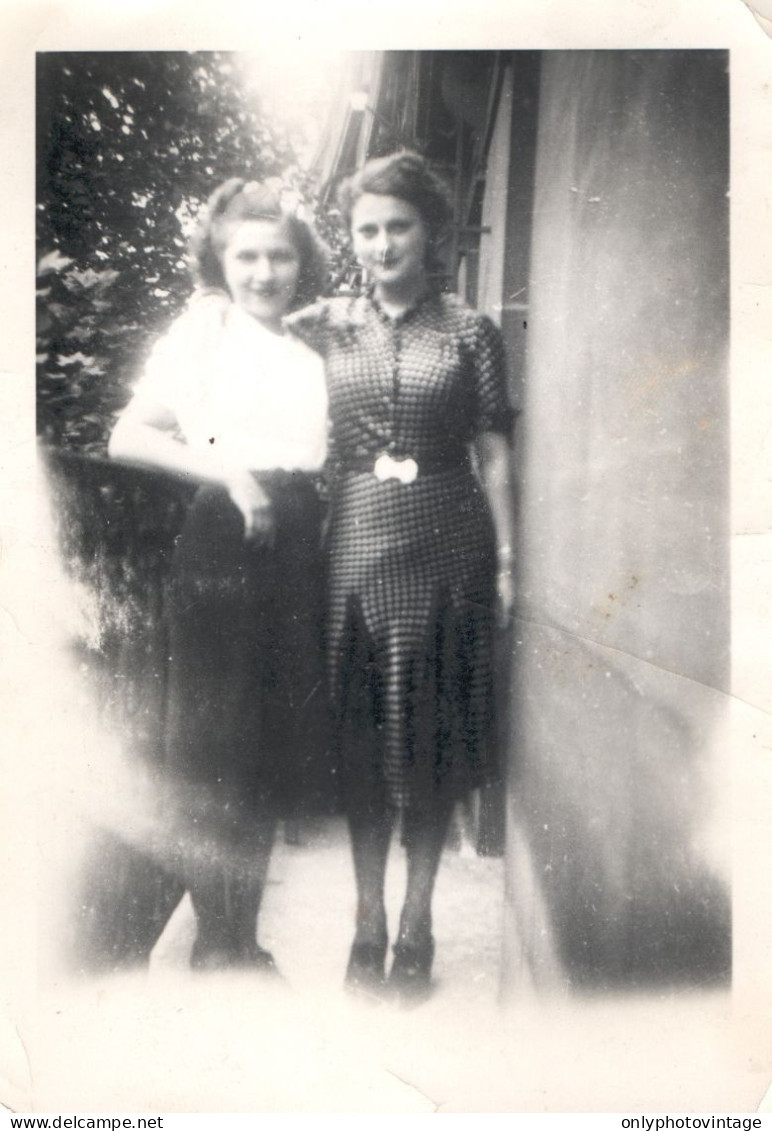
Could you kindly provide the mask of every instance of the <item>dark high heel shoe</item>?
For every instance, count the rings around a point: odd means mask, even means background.
[[[387,940],[381,942],[354,942],[351,949],[345,977],[345,985],[348,990],[365,995],[378,996],[385,986],[385,962],[387,947]]]
[[[417,1004],[429,997],[431,981],[431,971],[435,949],[433,936],[428,936],[425,940],[417,944],[401,940],[393,946],[394,958],[388,981],[388,989],[405,1004]]]

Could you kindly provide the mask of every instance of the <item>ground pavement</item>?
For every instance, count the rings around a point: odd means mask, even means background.
[[[280,985],[251,973],[192,974],[187,965],[194,927],[188,899],[179,906],[154,952],[149,972],[97,979],[74,986],[61,979],[48,980],[24,1018],[16,1062],[8,1065],[10,1107],[47,1112],[336,1112],[379,1113],[593,1111],[723,1111],[756,1109],[766,1090],[762,1065],[743,1059],[732,1024],[727,994],[670,993],[547,999],[520,987],[506,1003],[499,1002],[503,862],[464,851],[445,853],[437,885],[434,926],[437,943],[434,990],[429,1000],[412,1011],[354,1000],[342,987],[353,918],[353,881],[344,827],[336,821],[306,832],[300,846],[277,841],[261,920],[260,941],[274,953],[286,980]],[[391,924],[396,922],[405,861],[395,842],[387,887]]]

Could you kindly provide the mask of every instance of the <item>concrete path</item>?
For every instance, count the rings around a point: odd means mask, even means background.
[[[51,1112],[334,1112],[403,1114],[568,1111],[659,1112],[754,1110],[768,1086],[763,1064],[748,1058],[726,994],[622,995],[539,1001],[523,992],[504,1008],[498,1002],[503,862],[447,850],[437,885],[435,916],[437,951],[434,994],[413,1011],[355,1001],[342,988],[353,917],[353,885],[345,831],[339,822],[321,826],[300,846],[276,844],[259,939],[273,951],[287,981],[282,987],[252,974],[193,975],[186,965],[194,928],[188,899],[181,904],[154,952],[150,972],[72,984],[55,981],[40,992],[19,1030],[24,1041],[14,1073],[16,1110]],[[389,914],[395,923],[405,860],[395,844],[389,878]]]
[[[302,828],[300,846],[288,845],[280,833],[274,850],[260,924],[259,942],[271,951],[291,988],[301,993],[337,991],[342,984],[354,923],[354,882],[346,831],[342,821],[329,821]],[[466,843],[460,851],[446,850],[437,883],[434,927],[437,944],[434,997],[470,998],[494,1006],[498,991],[501,945],[501,921],[503,886],[503,860],[478,857]],[[187,898],[178,909],[155,950],[152,963],[153,975],[185,969],[194,931],[192,909]],[[392,933],[396,928],[405,879],[405,856],[395,834],[387,880],[387,900]]]

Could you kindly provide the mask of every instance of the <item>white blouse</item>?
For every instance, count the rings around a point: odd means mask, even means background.
[[[219,312],[188,310],[154,346],[144,372],[134,390],[134,399],[163,406],[173,414],[188,445],[207,450],[227,468],[244,468],[256,471],[273,469],[314,471],[320,469],[326,457],[327,429],[327,397],[322,359],[298,339],[273,333],[233,303],[222,318]]]

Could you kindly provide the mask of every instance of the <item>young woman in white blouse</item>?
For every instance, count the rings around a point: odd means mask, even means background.
[[[330,797],[321,628],[324,578],[320,535],[323,511],[317,480],[326,456],[327,404],[322,361],[309,347],[282,334],[282,317],[317,296],[323,284],[325,263],[320,243],[304,220],[283,213],[278,198],[263,186],[233,178],[214,192],[193,246],[198,284],[228,292],[231,302],[221,316],[193,310],[183,314],[157,344],[110,441],[110,456],[193,479],[198,487],[175,550],[168,590],[169,665],[165,749],[175,806],[182,816],[175,833],[175,867],[190,892],[198,925],[190,963],[196,970],[242,966],[275,973],[273,956],[257,944],[257,919],[277,818],[326,807]]]

